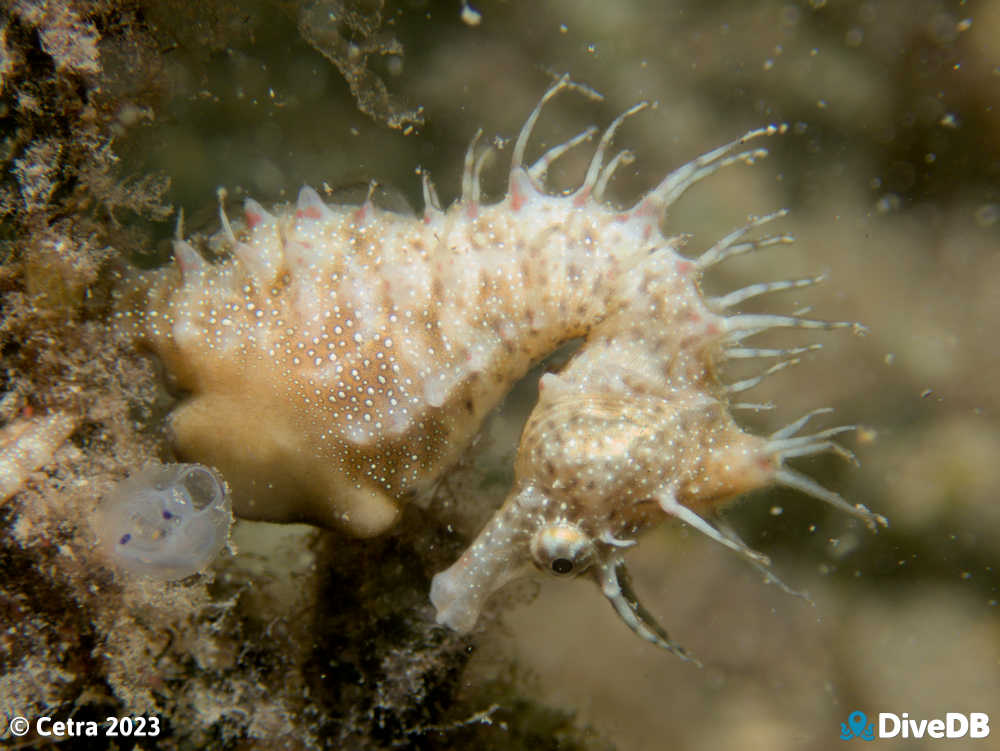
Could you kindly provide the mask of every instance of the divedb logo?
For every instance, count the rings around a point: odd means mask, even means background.
[[[876,739],[908,738],[953,739],[961,738],[984,739],[990,735],[989,716],[985,713],[973,712],[968,714],[951,712],[946,713],[944,718],[920,719],[910,718],[908,713],[897,714],[884,712],[878,714],[877,724],[869,721],[865,713],[857,710],[850,713],[846,722],[841,723],[840,739],[847,741],[855,738],[865,741],[872,741]]]

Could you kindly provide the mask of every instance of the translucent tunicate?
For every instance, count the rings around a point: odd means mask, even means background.
[[[110,560],[130,572],[166,580],[180,579],[203,570],[227,545],[232,518],[230,492],[222,476],[212,468],[199,464],[158,464],[146,468],[121,482],[98,507],[100,545]]]

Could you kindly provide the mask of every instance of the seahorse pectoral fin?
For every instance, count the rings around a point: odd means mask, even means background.
[[[515,504],[509,500],[492,518],[476,539],[453,565],[432,577],[430,599],[437,611],[436,622],[461,633],[467,633],[473,629],[489,596],[505,584],[528,573],[531,567],[527,543],[527,534],[523,528],[523,519]]]
[[[644,608],[633,590],[630,577],[625,566],[623,558],[619,555],[611,555],[594,569],[594,575],[603,592],[619,616],[632,631],[642,638],[674,654],[683,660],[691,662],[702,668],[701,663],[694,655],[669,637],[668,633],[648,610]]]

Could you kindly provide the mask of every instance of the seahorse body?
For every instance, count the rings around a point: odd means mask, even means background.
[[[520,164],[537,110],[518,139],[507,198],[495,205],[480,205],[478,177],[482,162],[470,147],[462,200],[443,212],[425,175],[426,212],[422,220],[382,210],[368,202],[360,207],[327,206],[311,188],[303,188],[294,211],[271,215],[252,199],[245,202],[246,223],[235,232],[222,212],[223,236],[232,251],[221,263],[208,263],[180,235],[174,245],[176,266],[138,276],[126,298],[143,297],[143,302],[118,314],[120,325],[134,325],[189,396],[170,417],[178,454],[219,468],[233,485],[236,511],[243,516],[277,519],[302,518],[341,526],[358,535],[378,534],[394,522],[398,501],[428,487],[461,454],[487,414],[533,363],[564,341],[579,336],[621,304],[620,283],[625,271],[665,240],[658,234],[656,201],[623,215],[600,204],[603,185],[618,162],[598,167],[575,197],[548,196],[541,187],[548,164],[580,138],[553,150],[528,169]],[[545,98],[570,85],[564,79]]]
[[[785,131],[783,126],[764,127],[679,167],[628,211],[616,211],[603,203],[603,191],[617,168],[633,158],[628,150],[604,161],[617,128],[644,103],[621,114],[602,135],[580,189],[562,197],[545,193],[545,174],[553,161],[597,132],[591,127],[526,167],[522,164],[532,129],[546,101],[574,85],[564,76],[542,97],[514,144],[507,196],[498,204],[482,205],[478,180],[486,155],[472,143],[466,159],[462,199],[443,211],[425,173],[423,218],[388,213],[368,201],[360,207],[328,206],[313,189],[303,188],[293,211],[269,213],[253,200],[245,201],[245,222],[234,228],[219,208],[228,258],[210,264],[177,232],[174,267],[139,275],[124,287],[117,320],[151,345],[188,396],[170,417],[178,454],[219,468],[232,486],[236,513],[253,518],[305,519],[336,525],[360,536],[378,534],[394,522],[401,502],[429,488],[465,449],[486,415],[535,362],[569,339],[584,337],[586,342],[563,372],[542,378],[540,398],[522,437],[516,468],[517,484],[503,507],[457,563],[434,578],[431,596],[441,622],[463,631],[472,628],[489,593],[533,565],[560,576],[591,572],[628,626],[659,645],[683,654],[631,593],[620,552],[643,530],[671,514],[762,564],[763,558],[698,515],[749,489],[777,483],[796,487],[873,522],[883,521],[784,466],[785,458],[836,448],[828,439],[842,428],[795,439],[804,419],[767,439],[746,434],[732,420],[728,395],[756,382],[721,385],[714,369],[724,357],[794,355],[739,347],[742,339],[774,326],[829,327],[844,325],[775,316],[725,314],[726,309],[755,294],[813,283],[811,279],[758,285],[706,301],[698,287],[702,270],[731,255],[789,240],[784,236],[745,240],[746,232],[778,215],[751,221],[693,260],[678,255],[684,239],[660,234],[665,209],[693,184],[729,164],[752,163],[767,152],[741,145],[754,138]]]

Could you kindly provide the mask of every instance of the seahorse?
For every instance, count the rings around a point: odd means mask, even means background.
[[[505,503],[455,564],[433,578],[431,594],[439,622],[463,633],[472,629],[487,598],[505,583],[539,569],[557,577],[591,576],[625,623],[641,637],[685,659],[693,659],[642,606],[631,585],[623,554],[643,532],[672,516],[746,558],[772,582],[791,592],[770,570],[768,557],[749,548],[723,520],[711,521],[727,503],[749,491],[773,485],[792,487],[857,517],[874,530],[887,521],[861,505],[851,506],[840,496],[786,465],[786,459],[831,451],[853,460],[853,454],[831,439],[856,427],[838,426],[807,435],[797,435],[812,417],[832,410],[816,409],[767,437],[742,431],[733,418],[732,407],[760,405],[730,404],[731,396],[756,386],[765,376],[793,363],[813,346],[773,349],[741,346],[746,338],[774,328],[839,328],[857,325],[775,315],[727,313],[730,308],[753,296],[816,284],[820,277],[755,284],[720,297],[704,297],[698,285],[703,271],[729,257],[780,242],[783,236],[744,239],[750,230],[784,215],[780,212],[749,221],[693,260],[679,257],[668,244],[653,250],[626,273],[623,287],[629,303],[593,326],[580,350],[560,372],[543,375],[539,384],[539,398],[524,428],[515,465],[515,485]],[[717,375],[718,365],[728,358],[785,358],[759,376],[723,385]]]
[[[580,187],[569,195],[550,195],[544,184],[552,163],[597,134],[592,126],[525,165],[533,129],[546,104],[561,91],[586,89],[564,76],[551,85],[529,116],[513,144],[507,195],[498,203],[484,204],[479,181],[489,152],[473,140],[466,155],[460,200],[443,210],[429,175],[422,171],[424,211],[420,218],[382,210],[369,198],[360,206],[328,205],[313,188],[303,187],[293,208],[269,212],[251,198],[244,202],[244,221],[231,224],[220,199],[221,232],[209,244],[224,251],[220,262],[209,262],[186,240],[179,220],[172,267],[129,275],[118,291],[117,322],[158,353],[176,384],[188,394],[169,418],[178,457],[218,468],[233,488],[234,511],[241,517],[313,521],[363,536],[379,534],[395,523],[401,503],[428,492],[466,449],[488,414],[532,365],[570,339],[587,339],[575,363],[601,359],[602,345],[624,319],[675,324],[683,315],[637,308],[637,278],[663,285],[674,279],[684,296],[657,298],[661,306],[693,311],[705,308],[697,285],[700,268],[748,246],[737,233],[695,262],[681,259],[682,237],[664,237],[659,227],[668,206],[694,184],[730,164],[753,163],[767,153],[746,143],[787,130],[777,124],[754,130],[676,169],[626,211],[606,205],[603,193],[616,170],[634,158],[627,150],[605,157],[623,120],[648,106],[641,102],[616,118],[601,136]],[[723,344],[774,325],[831,326],[802,320],[759,316],[711,317],[706,311],[702,319],[719,330],[693,339],[674,333],[664,340],[672,370],[691,370],[684,387],[716,400],[722,421],[728,414],[711,366]],[[486,594],[504,577],[493,574],[523,556],[514,542],[508,551],[492,546],[486,568],[481,538],[454,568],[434,581],[441,622],[470,628]],[[779,464],[758,478],[818,491]],[[525,447],[545,443],[532,432],[545,421],[532,420],[522,442],[519,488],[528,476]],[[581,519],[566,519],[580,531],[601,533]],[[617,536],[634,534],[629,525],[612,530]],[[672,373],[665,372],[663,389],[672,390]],[[551,377],[545,380],[546,391],[560,390]],[[552,397],[542,398],[538,409],[547,410]],[[752,247],[785,240],[750,241]]]

